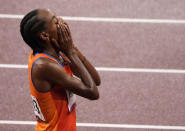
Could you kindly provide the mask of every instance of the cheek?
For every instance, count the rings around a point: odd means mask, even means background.
[[[58,35],[56,27],[54,27],[50,30],[50,34],[51,38],[55,38],[53,39],[58,40]]]
[[[54,39],[58,41],[58,34],[56,29],[53,33],[53,37],[56,38]]]

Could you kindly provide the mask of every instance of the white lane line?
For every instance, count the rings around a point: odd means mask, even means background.
[[[121,72],[135,72],[150,73],[172,73],[185,74],[185,70],[170,69],[153,69],[139,68],[113,68],[101,67],[97,67],[95,68],[99,71],[106,71]]]
[[[28,65],[24,65],[16,64],[0,64],[0,68],[22,68],[20,69],[24,68],[28,68]]]
[[[0,124],[9,124],[22,125],[36,125],[36,121],[19,121],[5,120],[0,120]]]
[[[185,20],[181,19],[182,20],[178,19],[180,20],[172,19],[144,19],[128,18],[109,18],[103,17],[105,18],[99,17],[80,17],[64,16],[59,16],[66,20],[71,21],[80,21],[97,22],[112,22],[129,23],[161,23],[178,24],[185,24]],[[0,18],[5,19],[5,18],[12,19],[22,19],[24,15],[20,15],[8,14],[0,14]]]
[[[185,70],[169,69],[153,69],[137,68],[119,68],[103,67],[96,67],[97,70],[100,71],[116,72],[134,72],[149,73],[172,73],[181,74],[185,74]],[[28,67],[28,65],[11,64],[0,64],[0,68],[12,68],[23,69],[27,69]]]
[[[23,17],[23,15],[19,15],[9,14],[0,14],[0,18],[5,19],[5,18],[14,19],[22,19]]]
[[[80,127],[92,127],[107,128],[128,128],[143,129],[158,129],[162,130],[160,129],[167,130],[185,130],[185,126],[171,126],[155,125],[142,125],[126,124],[112,124],[96,123],[77,123],[76,125]],[[22,125],[36,125],[36,121],[12,121],[4,120],[0,120],[0,124],[7,124]]]

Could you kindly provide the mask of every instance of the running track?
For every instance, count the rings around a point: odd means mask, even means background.
[[[60,16],[67,16],[64,18],[73,18],[67,20],[71,28],[73,38],[75,43],[96,67],[122,68],[126,68],[126,71],[105,71],[99,70],[102,80],[102,84],[99,88],[101,97],[98,101],[91,101],[78,97],[77,115],[78,131],[154,131],[163,130],[168,131],[185,130],[185,91],[184,87],[185,83],[185,73],[165,73],[165,70],[172,69],[184,71],[185,65],[184,59],[185,57],[185,22],[177,23],[185,20],[185,1],[183,0],[96,0],[69,0],[59,0],[47,1],[35,0],[34,2],[30,0],[23,1],[19,0],[14,1],[8,0],[4,1],[0,0],[0,14],[23,15],[35,8],[49,8]],[[35,126],[31,99],[29,93],[27,68],[6,68],[0,66],[0,131],[33,131]],[[19,31],[20,18],[6,18],[0,17],[0,64],[6,64],[11,65],[13,64],[26,65],[30,50],[25,44],[21,38]],[[138,71],[140,72],[128,72],[129,68],[136,69],[164,69],[164,71],[157,73]],[[84,21],[78,19],[74,21],[74,17],[82,17],[99,18],[95,21],[88,20]],[[114,21],[105,22],[107,21],[99,22],[103,18],[108,18]],[[123,21],[116,22],[114,18],[121,18]],[[148,19],[142,22],[137,22],[137,20]],[[161,24],[160,20],[168,20]],[[174,23],[170,23],[169,20],[174,20]],[[124,21],[126,18],[131,18],[127,21]],[[109,125],[111,124],[121,124],[119,125]],[[90,127],[86,127],[88,122],[89,126]],[[28,121],[28,124],[23,123]],[[92,123],[98,123],[99,125]]]

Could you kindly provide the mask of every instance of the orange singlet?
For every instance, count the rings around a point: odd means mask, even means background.
[[[54,61],[61,66],[61,68],[65,70],[67,74],[71,75],[72,77],[72,73],[68,64],[63,64],[61,63],[51,56],[47,54],[43,53],[38,53],[34,55],[31,53],[29,57],[29,67],[28,65],[29,77],[30,91],[34,106],[34,112],[36,116],[37,119],[37,123],[35,131],[76,131],[76,113],[75,106],[76,104],[74,99],[75,95],[64,89],[63,88],[56,85],[49,90],[50,91],[42,92],[38,91],[37,88],[32,80],[32,69],[34,65],[35,62],[41,58],[49,59]]]

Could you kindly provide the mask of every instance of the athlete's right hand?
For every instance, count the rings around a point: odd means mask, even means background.
[[[69,51],[69,50],[73,48],[73,42],[69,27],[68,25],[61,23],[60,22],[57,26],[58,40],[58,42],[60,46],[62,52],[67,55]]]

